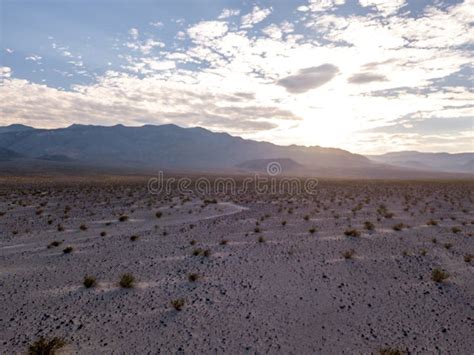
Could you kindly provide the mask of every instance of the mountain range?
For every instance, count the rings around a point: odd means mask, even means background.
[[[441,157],[443,162],[436,165],[437,157],[422,159],[424,153],[416,156],[417,160],[408,155],[399,159],[389,154],[368,157],[335,148],[325,148],[317,146],[308,147],[295,145],[285,146],[245,139],[224,133],[215,133],[200,127],[184,128],[172,124],[160,125],[146,125],[141,127],[80,125],[74,124],[66,128],[50,129],[42,129],[16,124],[0,128],[0,169],[7,173],[34,171],[93,171],[120,170],[134,172],[149,172],[158,170],[243,173],[264,171],[269,162],[275,161],[281,164],[282,174],[293,175],[303,175],[307,174],[331,177],[370,177],[375,178],[396,177],[429,177],[435,171],[472,173],[473,153],[465,153],[462,159],[445,153]],[[422,161],[424,165],[414,163],[410,165],[410,161]]]
[[[413,151],[401,151],[399,152],[392,152],[381,155],[368,155],[367,157],[372,160],[377,162],[414,169],[429,171],[462,172],[467,173],[474,173],[474,153],[460,153],[456,154],[442,153],[429,153]]]

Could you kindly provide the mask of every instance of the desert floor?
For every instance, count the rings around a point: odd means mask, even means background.
[[[246,193],[202,196],[196,192],[185,195],[155,196],[148,192],[145,179],[100,179],[93,181],[66,179],[60,181],[3,179],[0,183],[0,354],[26,353],[29,345],[39,338],[62,337],[65,341],[64,353],[93,354],[193,353],[376,354],[385,349],[410,353],[436,353],[469,354],[474,348],[474,223],[474,182],[419,182],[321,181],[315,194],[260,194],[250,191]],[[130,289],[120,287],[119,280],[123,273],[132,273],[136,281]],[[438,269],[450,276],[440,283],[432,280],[432,271]],[[86,288],[82,283],[87,274],[97,279],[96,287]],[[174,308],[172,300],[185,301],[180,310]]]

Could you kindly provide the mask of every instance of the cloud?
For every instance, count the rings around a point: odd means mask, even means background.
[[[383,75],[375,73],[361,72],[363,73],[358,73],[351,76],[348,80],[349,83],[356,84],[362,84],[374,82],[386,81],[388,79]]]
[[[26,57],[25,56],[25,60],[35,61],[36,62],[42,59],[42,57],[38,55],[33,54],[33,55]]]
[[[277,81],[277,84],[285,87],[288,92],[293,93],[303,93],[321,86],[328,82],[335,77],[339,70],[335,65],[329,64],[324,64],[319,66],[302,69],[297,74],[286,77],[281,79]]]
[[[139,32],[137,28],[131,28],[128,32],[128,33],[132,38],[136,40],[138,38],[139,34]]]
[[[150,22],[149,24],[154,27],[159,28],[163,27],[164,26],[163,22],[159,21],[155,21],[157,22]]]
[[[362,7],[372,7],[376,9],[380,13],[384,16],[389,16],[394,14],[406,4],[406,0],[389,0],[391,1],[383,0],[358,0]]]
[[[345,0],[310,0],[308,6],[301,6],[297,9],[300,11],[307,11],[318,12],[331,10],[337,6],[345,4]]]
[[[7,48],[5,49],[7,53],[11,53],[10,54],[14,52],[14,50],[9,48]]]
[[[140,51],[143,54],[150,54],[154,48],[162,48],[166,46],[163,42],[155,40],[151,38],[150,38],[144,41],[127,42],[126,41],[125,46],[131,49],[136,51]]]
[[[65,126],[74,123],[111,125],[118,122],[131,125],[146,123],[160,124],[172,122],[184,126],[203,126],[217,130],[240,134],[272,129],[278,127],[278,122],[297,121],[302,119],[290,111],[273,105],[256,103],[254,94],[249,92],[225,92],[225,90],[214,90],[202,86],[199,79],[195,84],[184,84],[189,78],[185,75],[180,77],[183,83],[170,83],[165,76],[146,77],[142,79],[122,73],[109,71],[96,84],[75,86],[73,91],[63,91],[17,79],[9,79],[9,68],[3,68],[0,73],[4,72],[6,78],[0,87],[1,104],[0,109],[1,114],[12,122],[19,122],[45,127]]]
[[[189,37],[196,42],[205,42],[222,36],[228,31],[228,27],[225,21],[201,21],[187,30]]]
[[[11,68],[9,67],[0,67],[0,79],[5,79],[10,77],[11,75]]]
[[[246,15],[242,16],[241,21],[241,28],[245,28],[244,29],[253,27],[256,24],[262,21],[271,14],[272,11],[271,8],[262,9],[257,6],[255,6],[252,11],[252,12]]]
[[[218,19],[227,19],[227,18],[240,15],[240,10],[238,9],[229,9],[225,8],[218,17]]]

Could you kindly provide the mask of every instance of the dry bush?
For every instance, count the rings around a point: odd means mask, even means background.
[[[84,278],[83,283],[84,287],[89,288],[95,287],[97,284],[96,278],[95,277],[86,275]]]
[[[432,272],[431,279],[436,282],[439,283],[443,282],[445,280],[449,277],[449,273],[446,272],[438,268],[434,268]]]
[[[133,287],[134,285],[135,279],[133,275],[129,273],[128,273],[121,275],[119,283],[119,284],[122,288],[126,288],[128,289]]]
[[[352,259],[355,254],[355,250],[354,249],[350,249],[350,250],[343,252],[342,255],[345,259]]]
[[[47,338],[41,337],[28,347],[28,355],[53,355],[57,353],[57,351],[64,347],[66,344],[65,340],[59,337]]]
[[[180,311],[181,311],[185,303],[185,300],[183,298],[179,298],[171,301],[171,304],[175,310]]]
[[[358,237],[362,234],[357,230],[355,229],[349,229],[344,232],[344,234],[345,236]]]

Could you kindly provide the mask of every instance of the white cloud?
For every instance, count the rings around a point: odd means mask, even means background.
[[[275,24],[271,24],[262,30],[263,33],[274,39],[279,39],[281,38],[283,34],[281,29],[276,25]]]
[[[9,67],[0,67],[0,79],[5,79],[10,77],[11,75],[11,68]]]
[[[164,26],[163,22],[159,21],[155,21],[157,22],[150,22],[149,24],[154,27],[159,28],[160,28]]]
[[[25,60],[37,62],[39,62],[42,58],[41,56],[34,54],[26,57],[25,56]]]
[[[131,28],[128,32],[128,33],[132,38],[136,40],[138,38],[139,34],[139,32],[137,28]]]
[[[226,22],[220,21],[202,21],[193,26],[189,27],[187,31],[190,38],[196,42],[202,42],[223,36],[228,30],[228,26],[227,26]]]
[[[254,25],[262,21],[271,14],[272,10],[269,8],[262,9],[257,6],[255,6],[252,11],[252,12],[246,15],[242,16],[241,21],[241,28],[250,28]]]
[[[148,39],[144,41],[127,42],[126,41],[125,46],[131,49],[136,51],[140,51],[143,54],[150,54],[153,49],[157,47],[160,48],[166,47],[164,43],[160,41],[157,41],[151,38]]]
[[[227,18],[240,15],[240,10],[238,9],[229,9],[225,8],[218,17],[218,19],[227,19]]]
[[[337,6],[345,4],[345,0],[310,0],[307,8],[311,11],[316,12],[327,11]],[[308,11],[305,9],[301,10],[299,11]]]
[[[7,48],[5,49],[7,53],[12,53],[15,51],[13,49]]]
[[[364,7],[375,7],[375,9],[383,15],[385,16],[389,16],[395,14],[399,9],[405,5],[406,0],[389,0],[391,1],[383,0],[359,0],[359,3]]]

